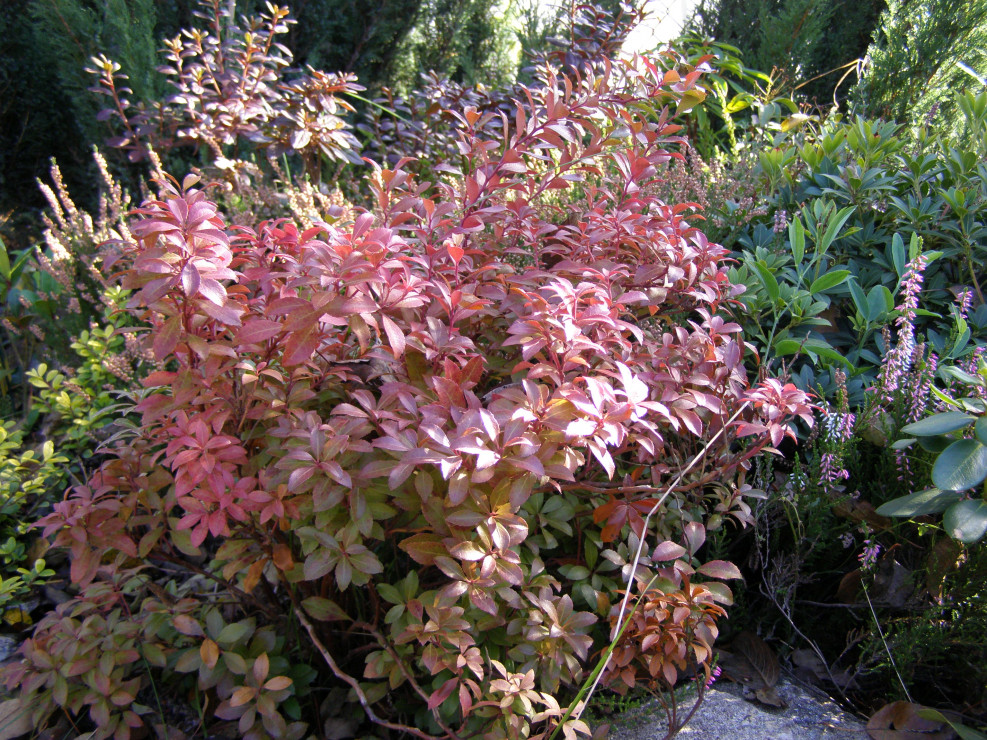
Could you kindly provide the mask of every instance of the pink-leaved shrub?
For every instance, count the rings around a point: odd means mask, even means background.
[[[811,418],[805,394],[772,378],[752,385],[745,371],[741,326],[721,316],[739,290],[727,280],[723,250],[689,222],[690,208],[658,199],[653,182],[676,135],[675,111],[697,99],[698,70],[638,59],[587,66],[524,93],[508,117],[467,108],[445,111],[459,121],[458,155],[425,183],[409,173],[406,160],[371,172],[373,206],[347,222],[275,220],[233,228],[194,177],[159,184],[159,196],[137,209],[117,264],[135,318],[151,326],[146,342],[164,368],[147,377],[101,468],[44,518],[44,531],[70,552],[78,595],[42,621],[4,677],[37,727],[64,715],[95,728],[94,737],[128,737],[136,727],[169,725],[167,686],[196,705],[204,722],[232,722],[244,738],[299,738],[350,708],[380,726],[424,737],[539,738],[561,719],[568,696],[607,644],[628,579],[641,604],[604,677],[613,688],[672,685],[684,672],[705,674],[736,566],[704,557],[705,532],[750,522],[744,479],[750,461],[791,436],[792,417]],[[651,538],[632,576],[634,546]],[[569,720],[565,735],[589,731],[582,721]],[[643,521],[670,486],[647,531]]]

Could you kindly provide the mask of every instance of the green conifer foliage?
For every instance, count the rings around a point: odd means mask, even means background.
[[[940,120],[950,122],[960,117],[953,115],[955,91],[981,88],[987,73],[987,0],[890,0],[868,51],[864,75],[853,94],[860,113],[869,116],[879,116],[901,122],[916,123],[939,112]]]
[[[516,63],[509,50],[513,43],[512,35],[505,22],[509,4],[495,0],[423,0],[415,26],[400,49],[400,60],[394,74],[393,84],[400,89],[409,89],[417,84],[420,71],[433,71],[456,82],[473,85],[478,82],[496,85],[511,81],[516,71]]]
[[[745,65],[766,71],[776,69],[793,85],[799,85],[801,94],[825,107],[845,96],[846,87],[837,89],[843,74],[840,68],[863,56],[880,13],[885,6],[885,0],[700,0],[688,27],[689,31],[742,49]]]

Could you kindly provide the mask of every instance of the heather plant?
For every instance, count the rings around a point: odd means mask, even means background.
[[[704,161],[697,148],[687,144],[682,158],[675,158],[664,167],[656,188],[663,199],[678,198],[698,206],[697,212],[704,220],[704,230],[710,238],[728,248],[732,247],[751,221],[766,214],[767,208],[761,202],[755,157],[751,154],[733,159],[729,164],[724,156]]]
[[[69,551],[77,595],[41,622],[3,678],[38,728],[59,711],[107,738],[168,721],[155,691],[178,684],[197,697],[206,723],[232,722],[243,737],[303,737],[308,722],[353,709],[378,726],[423,737],[538,737],[560,722],[568,738],[589,728],[563,711],[564,695],[583,680],[594,655],[614,639],[616,662],[600,676],[613,686],[669,688],[688,672],[709,675],[712,643],[737,570],[703,550],[706,533],[750,522],[746,469],[793,434],[792,417],[812,420],[805,393],[779,380],[748,381],[740,326],[720,314],[738,293],[720,260],[727,254],[687,220],[688,207],[662,201],[650,189],[676,135],[675,111],[694,105],[700,72],[681,65],[669,72],[641,58],[570,65],[566,77],[551,71],[504,116],[467,106],[456,110],[459,154],[434,182],[417,179],[401,160],[368,176],[373,207],[336,222],[278,219],[233,227],[194,176],[158,183],[159,194],[138,208],[112,268],[120,273],[131,320],[150,327],[144,347],[160,365],[131,397],[133,421],[103,445],[104,462],[42,521],[43,532]]]
[[[44,245],[22,252],[9,269],[5,293],[7,312],[3,322],[20,379],[33,362],[37,353],[59,356],[59,350],[68,346],[74,336],[102,314],[104,287],[108,284],[100,268],[106,253],[104,242],[129,237],[124,217],[131,200],[108,170],[104,158],[96,151],[95,159],[104,183],[95,214],[91,214],[77,207],[62,178],[60,168],[53,163],[51,169],[52,184],[38,183],[49,204],[49,210],[42,218],[44,226]]]
[[[800,388],[813,390],[818,398],[815,426],[802,432],[798,451],[784,459],[758,460],[748,480],[769,493],[767,500],[751,503],[756,535],[748,546],[732,542],[728,559],[748,564],[742,605],[761,630],[785,635],[796,650],[791,659],[849,702],[875,710],[893,695],[939,706],[966,707],[977,717],[980,692],[946,688],[950,670],[983,672],[970,666],[963,640],[982,611],[982,599],[967,588],[982,547],[979,468],[974,463],[982,449],[975,432],[981,378],[978,373],[986,314],[982,299],[983,185],[981,131],[987,96],[966,93],[957,99],[962,122],[954,130],[929,121],[910,129],[887,121],[797,115],[769,118],[764,127],[735,116],[732,140],[724,123],[705,162],[722,163],[722,180],[752,184],[755,211],[732,213],[716,204],[714,188],[700,202],[713,224],[734,235],[730,281],[747,287],[741,295],[745,332],[759,367],[780,368]],[[687,194],[705,189],[681,177]],[[847,619],[847,613],[872,615],[863,622]],[[959,425],[951,430],[937,426],[945,419]],[[749,150],[757,159],[753,167],[744,158]]]

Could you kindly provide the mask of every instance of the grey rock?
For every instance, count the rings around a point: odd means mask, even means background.
[[[0,635],[0,662],[6,661],[14,656],[16,652],[22,643],[22,639],[6,635]]]
[[[777,692],[788,705],[786,709],[774,709],[744,698],[744,687],[720,681],[710,689],[699,709],[677,736],[685,740],[831,740],[839,737],[845,740],[866,740],[867,736],[864,724],[841,708],[824,694],[813,688],[796,684],[784,678],[777,685]],[[614,716],[611,721],[610,740],[662,740],[667,728],[664,712],[659,704],[653,703]],[[679,709],[680,716],[687,714],[695,702],[694,697],[683,701]]]

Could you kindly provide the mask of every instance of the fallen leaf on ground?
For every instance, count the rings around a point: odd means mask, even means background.
[[[873,740],[951,740],[957,736],[947,723],[924,719],[918,713],[922,706],[905,701],[898,701],[884,706],[871,717],[866,727],[869,737]]]
[[[754,691],[755,699],[767,705],[777,707],[787,706],[774,689],[780,674],[780,667],[776,654],[763,640],[753,633],[745,631],[738,634],[731,645],[731,651],[719,651],[718,663],[727,679],[740,683]]]

